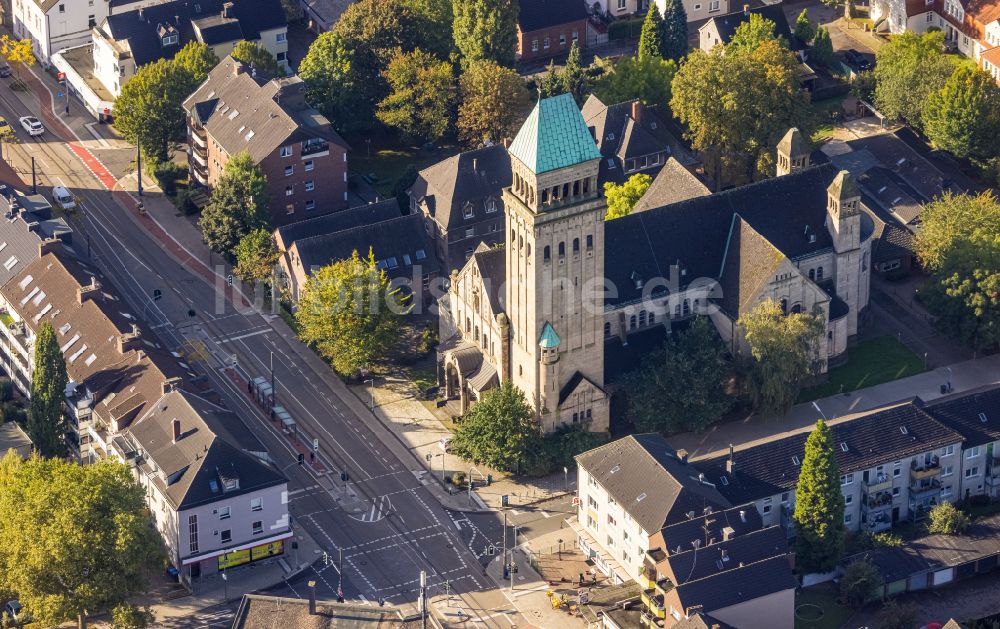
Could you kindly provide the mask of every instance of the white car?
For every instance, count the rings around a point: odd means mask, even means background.
[[[19,119],[22,126],[29,135],[34,136],[40,135],[44,133],[45,129],[41,122],[36,118],[32,116],[26,116]]]
[[[69,190],[63,186],[54,186],[52,193],[52,197],[56,204],[63,209],[67,210],[75,208],[75,201]]]

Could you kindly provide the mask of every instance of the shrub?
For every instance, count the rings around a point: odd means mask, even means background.
[[[459,471],[457,471],[452,474],[451,479],[451,483],[456,487],[461,487],[465,484],[466,473]]]
[[[877,569],[868,560],[858,560],[848,565],[840,581],[840,593],[852,606],[860,606],[879,597],[884,581]]]
[[[968,526],[970,522],[970,517],[950,503],[946,502],[942,502],[933,508],[929,515],[928,532],[933,533],[951,535],[957,535],[962,533]]]
[[[917,624],[917,611],[915,606],[909,603],[901,605],[895,601],[888,601],[879,612],[877,618],[877,626],[881,629],[913,629]]]
[[[11,400],[13,396],[13,383],[8,377],[0,377],[0,402],[7,402]]]
[[[429,355],[439,343],[439,334],[436,326],[432,323],[427,325],[422,332],[417,349],[419,355],[423,357]]]

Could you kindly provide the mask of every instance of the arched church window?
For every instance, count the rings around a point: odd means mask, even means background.
[[[791,313],[796,314],[801,313],[802,309],[801,303],[797,303],[792,306]]]
[[[543,261],[546,262],[550,261],[551,253],[551,251],[550,246],[546,245],[543,249]]]
[[[648,324],[650,325],[654,325],[656,321],[655,320],[656,317],[655,312],[649,312],[648,319]]]
[[[573,195],[577,197],[580,193],[580,181],[578,180],[573,182]]]
[[[558,254],[561,258],[565,256],[565,243],[561,241],[558,245]]]
[[[580,242],[579,238],[574,238],[573,243],[573,252],[574,254],[578,254],[580,250]]]
[[[523,238],[522,236],[518,236],[517,240],[518,246],[518,250],[521,250],[523,247]]]
[[[788,312],[788,304],[787,299],[782,298],[780,303],[782,312],[785,314],[789,313]]]
[[[609,322],[605,322],[604,325],[604,333],[605,337],[610,337],[611,335],[611,323]]]
[[[635,316],[634,314],[630,316],[629,322],[629,326],[630,330],[634,330],[637,326],[637,322],[636,315]]]
[[[530,242],[528,243],[526,243],[526,254],[530,259],[531,253],[531,246]]]
[[[824,276],[824,272],[823,267],[819,266],[816,270],[816,278],[817,282],[822,280]]]
[[[589,251],[593,248],[593,236],[591,235],[587,235],[586,238],[586,246]]]
[[[810,269],[808,273],[808,276],[811,281],[814,281],[816,277],[815,269]]]
[[[681,315],[681,306],[680,304],[676,304],[674,310],[674,317],[680,317]]]
[[[541,202],[543,203],[547,203],[548,201],[548,190],[546,189],[542,190],[541,197]]]
[[[586,194],[589,192],[590,188],[590,180],[591,179],[587,178],[583,180],[583,193]]]
[[[688,299],[684,299],[683,302],[683,315],[686,316],[690,314],[690,300]]]
[[[868,254],[867,252],[863,255],[861,271],[864,272],[868,270]]]
[[[647,316],[647,311],[643,310],[642,310],[639,315],[639,326],[643,328],[646,324]]]

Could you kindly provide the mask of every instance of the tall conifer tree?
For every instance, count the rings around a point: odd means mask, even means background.
[[[837,565],[844,550],[844,519],[845,501],[841,489],[839,465],[836,460],[830,430],[823,420],[818,420],[816,426],[807,439],[796,489],[794,517],[797,532],[796,543],[796,563],[803,571],[824,573],[833,570]]]
[[[31,386],[31,397],[28,420],[28,433],[38,451],[44,456],[61,456],[65,454],[65,445],[64,441],[65,427],[63,404],[68,378],[65,361],[62,354],[51,323],[45,321],[37,331],[35,342],[34,368]]]

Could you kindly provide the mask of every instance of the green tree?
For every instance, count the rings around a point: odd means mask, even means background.
[[[488,60],[502,66],[513,67],[516,60],[518,3],[514,0],[453,0],[453,33],[455,44],[462,58],[463,64],[476,61]]]
[[[660,11],[655,3],[651,3],[642,26],[638,47],[638,58],[646,58],[650,57],[661,59],[665,57],[664,45],[665,25]]]
[[[870,103],[874,100],[876,84],[874,73],[870,70],[858,72],[851,84],[851,94],[855,97]]]
[[[112,611],[112,629],[146,629],[152,625],[155,620],[155,616],[149,608],[141,608],[125,603],[115,607]]]
[[[538,81],[538,96],[543,99],[566,93],[565,84],[553,60],[549,64],[545,73]]]
[[[392,288],[385,272],[378,268],[373,251],[362,259],[355,250],[351,258],[335,262],[320,269],[308,279],[300,299],[296,316],[302,340],[314,346],[342,376],[350,376],[384,358],[387,352],[394,347],[399,336],[400,325],[399,316],[408,310],[407,302],[398,289]]]
[[[929,516],[928,531],[933,534],[956,535],[962,534],[968,527],[970,523],[970,519],[968,515],[948,502],[941,502],[930,511]]]
[[[249,283],[266,282],[272,277],[274,266],[280,257],[270,230],[263,228],[257,228],[242,237],[235,249],[236,265],[233,270],[238,277]]]
[[[882,606],[877,615],[877,627],[880,629],[914,629],[918,624],[918,612],[916,607],[911,603],[899,604],[895,599],[891,599]]]
[[[645,104],[665,106],[671,101],[671,83],[677,70],[675,61],[651,58],[626,57],[615,63],[609,72],[600,79],[594,89],[594,93],[606,104],[614,104],[639,99]]]
[[[237,43],[230,54],[235,59],[254,68],[272,77],[279,77],[285,75],[274,56],[266,49],[254,42],[244,40]]]
[[[750,349],[750,357],[747,387],[756,408],[766,414],[784,413],[792,406],[801,388],[803,381],[817,373],[820,362],[818,356],[819,344],[824,332],[824,322],[822,317],[815,313],[784,313],[781,306],[773,300],[766,300],[738,319],[737,323],[745,332],[745,337]]]
[[[833,46],[828,29],[824,26],[819,26],[814,37],[810,55],[812,59],[824,65],[829,65],[833,59]]]
[[[454,47],[452,28],[454,19],[452,8],[452,0],[403,0],[404,4],[408,7],[413,16],[412,28],[417,29],[418,45],[442,59],[447,59]]]
[[[185,115],[181,105],[190,92],[192,78],[188,70],[170,60],[161,59],[140,67],[134,76],[125,83],[115,103],[115,127],[129,143],[139,146],[145,156],[166,162],[168,141],[180,137],[184,133]]]
[[[34,366],[31,385],[31,394],[27,430],[36,450],[44,456],[63,456],[66,450],[64,439],[66,426],[63,411],[63,406],[68,378],[65,362],[51,322],[44,321],[36,332],[34,352]]]
[[[572,94],[578,105],[582,105],[589,91],[589,79],[586,70],[582,65],[581,52],[577,42],[575,40],[571,46],[566,63],[560,76],[563,84],[563,92]]]
[[[415,21],[412,12],[403,0],[359,0],[348,7],[331,32],[322,34],[311,45],[299,68],[299,74],[306,83],[310,102],[331,119],[335,126],[344,133],[371,129],[375,122],[375,111],[378,104],[389,95],[389,86],[383,74],[391,61],[399,51],[410,52],[416,47],[417,29],[407,28]]]
[[[853,607],[858,608],[871,601],[881,597],[884,586],[884,579],[875,566],[869,560],[861,559],[848,564],[840,580],[840,594]]]
[[[499,388],[488,391],[463,417],[455,430],[451,448],[456,454],[477,464],[483,464],[499,470],[512,470],[525,460],[530,452],[539,446],[540,436],[533,420],[534,414],[521,391],[507,379]]]
[[[963,158],[986,159],[996,157],[1000,149],[1000,138],[996,132],[1000,125],[1000,88],[990,74],[970,64],[963,64],[956,69],[940,90],[930,93],[922,105],[922,116],[924,132],[935,146]]]
[[[752,13],[747,21],[742,22],[736,29],[726,48],[731,51],[736,50],[744,52],[751,52],[755,50],[764,42],[775,40],[784,45],[788,44],[775,35],[775,23],[757,13]]]
[[[905,120],[918,128],[922,127],[921,113],[924,101],[928,95],[941,89],[954,71],[955,62],[943,53],[944,33],[940,31],[933,31],[921,34],[908,31],[894,37],[877,51],[874,73],[876,80],[875,98],[878,109],[889,118]]]
[[[20,66],[23,65],[30,68],[37,62],[34,53],[33,42],[31,38],[17,39],[13,38],[6,34],[0,37],[0,53],[9,63],[14,64],[14,69],[20,81]]]
[[[505,138],[512,137],[523,120],[530,105],[530,97],[524,82],[516,71],[498,65],[491,61],[476,61],[468,64],[460,78],[460,101],[457,124],[460,138],[469,145],[474,147],[486,142],[499,143]]]
[[[670,106],[675,116],[688,127],[687,135],[695,149],[701,153],[716,190],[724,179],[738,183],[770,175],[773,147],[790,127],[809,128],[809,95],[801,86],[796,55],[774,40],[768,40],[752,50],[714,48],[711,52],[693,51],[673,79]]]
[[[0,591],[17,593],[25,609],[43,626],[53,626],[75,617],[82,624],[89,614],[112,609],[132,597],[146,592],[145,574],[160,569],[163,562],[158,534],[150,525],[143,490],[134,479],[126,466],[109,460],[84,466],[59,460],[33,457],[23,462],[15,453],[8,453],[0,462],[0,508],[5,515],[0,520],[0,536],[4,541],[0,554]]]
[[[455,83],[451,64],[440,61],[432,55],[418,49],[410,53],[399,53],[390,63],[384,74],[390,86],[391,92],[378,106],[376,116],[382,123],[400,130],[406,139],[423,142],[441,139],[451,128],[454,117]]]
[[[638,172],[620,185],[613,182],[605,182],[604,189],[608,207],[605,220],[610,220],[626,216],[631,213],[635,206],[648,189],[652,182],[652,177]]]
[[[213,50],[203,43],[195,41],[190,41],[174,56],[173,63],[186,72],[189,78],[188,91],[194,91],[200,84],[206,80],[209,72],[217,65],[219,61]]]
[[[829,572],[836,567],[844,550],[844,516],[845,502],[840,483],[840,473],[829,428],[823,420],[818,420],[816,426],[807,439],[796,488],[796,497],[793,518],[796,528],[796,565],[803,572]]]
[[[812,41],[816,34],[816,29],[809,17],[808,9],[804,8],[797,17],[794,28],[794,36],[804,44],[808,44]]]
[[[667,0],[663,14],[663,47],[662,51],[664,59],[672,60],[676,64],[680,64],[687,55],[689,46],[687,14],[682,0]]]
[[[644,358],[640,367],[626,374],[623,382],[628,396],[628,417],[639,431],[671,432],[700,431],[720,418],[732,405],[733,400],[725,391],[724,381],[727,371],[724,347],[717,333],[707,318],[698,317],[686,331],[670,336],[663,347]]]
[[[980,351],[995,347],[1000,341],[1000,204],[990,192],[975,196],[946,194],[926,205],[921,215],[921,228],[917,234],[915,246],[920,261],[932,277],[921,290],[922,301],[937,318],[938,327]]]
[[[266,177],[248,153],[244,151],[231,157],[224,167],[223,172],[211,193],[210,201],[203,211],[199,223],[205,243],[214,251],[226,255],[231,255],[244,236],[259,228],[270,229],[269,199]]]

